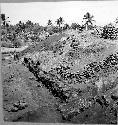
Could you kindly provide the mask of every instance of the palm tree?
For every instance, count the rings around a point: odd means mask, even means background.
[[[117,26],[118,22],[118,16],[115,21],[115,26]]]
[[[84,15],[83,21],[84,19],[86,21],[84,25],[85,25],[86,30],[88,30],[88,28],[89,24],[93,25],[93,23],[91,22],[96,21],[92,19],[95,17],[88,12]]]
[[[47,25],[50,26],[52,25],[52,22],[49,18]]]
[[[55,21],[58,26],[60,27],[60,22],[58,18],[56,21]]]
[[[61,27],[61,23],[62,25],[64,21],[62,16],[61,18],[60,16],[59,20],[58,18],[56,22],[59,27]]]
[[[61,18],[60,16],[59,21],[60,19],[60,24],[63,24],[64,21],[62,16]]]
[[[7,20],[9,17],[6,18],[5,14],[1,14],[1,18],[3,26],[4,26],[8,27],[8,25],[9,27],[8,22],[11,22]]]

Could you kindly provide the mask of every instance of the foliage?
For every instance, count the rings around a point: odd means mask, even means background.
[[[112,40],[117,39],[118,33],[118,29],[116,27],[115,29],[115,25],[114,27],[111,23],[103,27],[103,32],[101,33],[101,37],[105,39],[111,39]]]
[[[62,16],[61,18],[60,16],[60,18],[56,20],[57,25],[60,27],[61,27],[61,23],[62,25],[64,21]]]
[[[1,18],[3,26],[9,27],[7,26],[9,26],[8,22],[11,22],[7,20],[9,17],[6,18],[5,14],[1,14]]]
[[[55,33],[61,32],[63,30],[59,27],[55,26],[52,28],[52,32]]]
[[[70,27],[67,23],[65,24],[64,25],[63,30],[66,30],[70,28]]]
[[[47,24],[49,25],[52,25],[52,21],[50,20],[49,19]]]
[[[117,26],[118,22],[118,16],[115,21],[115,25]]]
[[[82,29],[81,25],[80,25],[76,23],[72,23],[71,26],[71,28],[75,30],[78,29],[78,30],[82,30]]]

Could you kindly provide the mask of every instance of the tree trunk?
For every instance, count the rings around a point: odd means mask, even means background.
[[[60,27],[60,22],[59,24],[59,29]]]
[[[86,24],[85,26],[86,32],[88,29],[88,24]]]

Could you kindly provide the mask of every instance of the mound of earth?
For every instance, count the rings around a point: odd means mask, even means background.
[[[76,31],[65,32],[64,37],[62,34],[58,34],[58,36],[50,36],[47,40],[43,41],[36,46],[32,46],[23,51],[20,55],[24,55],[16,66],[12,66],[12,68],[3,68],[4,71],[2,72],[3,76],[4,103],[5,119],[16,121],[28,121],[47,122],[57,122],[76,123],[81,124],[85,123],[92,124],[99,124],[97,123],[106,124],[117,124],[118,96],[118,46],[117,41],[104,40],[95,36],[90,32],[85,32],[79,33]],[[16,112],[17,109],[17,112],[13,113],[13,107]],[[32,74],[30,79],[28,74]],[[10,96],[12,97],[10,102]],[[20,117],[23,116],[23,118]],[[46,121],[43,120],[46,119]]]
[[[20,53],[19,52],[19,56],[22,56],[26,54],[27,53],[31,53],[37,51],[42,51],[44,48],[44,50],[51,49],[51,45],[52,47],[53,45],[54,44],[58,41],[63,37],[66,35],[64,34],[54,34],[50,36],[46,39],[41,41],[38,41],[40,42],[35,45],[31,45],[26,49]]]
[[[99,106],[103,108],[104,104],[106,108],[109,101],[109,106],[112,99],[106,98],[107,96],[106,92],[109,90],[112,93],[117,85],[117,80],[118,76],[117,71],[118,73],[118,52],[117,48],[118,48],[117,43],[112,43],[112,41],[101,39],[96,37],[90,32],[85,32],[75,35],[69,35],[63,38],[57,42],[52,46],[52,50],[45,50],[40,52],[36,52],[32,54],[29,54],[29,56],[25,57],[24,63],[35,76],[38,80],[39,81],[40,81],[51,91],[53,95],[59,97],[62,101],[63,102],[60,106],[60,110],[67,121],[68,120],[72,120],[77,114],[77,117],[81,116],[82,111],[83,112],[87,110],[85,109],[91,109],[91,107],[96,105],[96,101]],[[110,121],[108,121],[108,116],[106,121],[103,120],[103,123],[110,123],[113,119]],[[102,95],[105,103],[101,102],[100,102]],[[102,113],[108,109],[102,110],[104,109],[101,109],[101,110]],[[116,116],[112,115],[115,119],[116,121]],[[102,115],[105,117],[105,114]],[[99,107],[98,105],[97,108]],[[116,108],[115,111],[116,113]],[[94,116],[97,117],[99,116]]]

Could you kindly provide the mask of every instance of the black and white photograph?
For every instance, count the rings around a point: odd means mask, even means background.
[[[77,124],[113,124],[117,125],[118,105],[118,1],[59,1],[35,2],[31,2],[7,3],[1,3],[0,24],[1,22],[1,71],[2,101],[2,107],[3,121],[7,123],[8,122],[16,123],[20,122],[31,123],[42,123]]]

